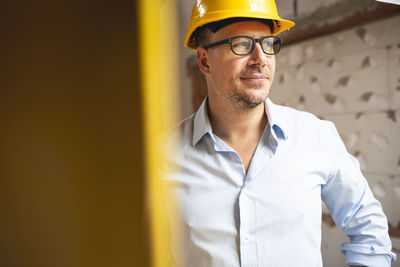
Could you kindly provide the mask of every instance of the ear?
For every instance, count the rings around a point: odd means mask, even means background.
[[[208,55],[208,50],[203,47],[198,47],[196,51],[197,58],[200,71],[205,75],[210,74],[210,69]]]

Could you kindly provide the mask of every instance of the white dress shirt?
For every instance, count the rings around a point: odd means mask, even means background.
[[[207,113],[207,100],[205,100],[197,112],[182,122],[172,132],[167,151],[168,161],[178,167],[167,172],[166,177],[180,215],[171,213],[170,220],[171,225],[179,225],[180,232],[176,234],[176,226],[172,231],[173,236],[179,236],[181,241],[174,244],[174,254],[177,266],[238,266],[303,267],[322,266],[321,249],[321,205],[324,200],[337,225],[349,236],[350,241],[342,245],[342,252],[346,255],[348,264],[385,267],[397,257],[391,251],[391,242],[388,235],[388,224],[380,204],[374,197],[360,170],[357,160],[347,152],[332,122],[317,119],[314,115],[274,104],[268,99],[265,103],[268,124],[259,142],[247,173],[238,154],[217,136],[213,134]]]

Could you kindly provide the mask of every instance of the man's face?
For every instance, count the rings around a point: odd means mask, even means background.
[[[206,55],[207,59],[208,69],[205,73],[207,79],[210,98],[223,98],[230,101],[235,106],[242,109],[251,109],[263,103],[267,97],[273,80],[275,69],[275,57],[264,53],[257,42],[255,48],[251,54],[243,56],[235,55],[231,50],[228,44],[217,46],[203,51]],[[211,42],[215,42],[236,36],[249,36],[253,38],[259,38],[271,35],[270,29],[266,24],[256,21],[244,21],[231,24],[221,29],[211,36]]]

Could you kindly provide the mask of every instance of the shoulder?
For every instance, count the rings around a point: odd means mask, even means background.
[[[171,152],[171,151],[183,146],[186,144],[191,144],[191,143],[193,136],[193,130],[194,118],[196,114],[197,113],[195,113],[181,121],[167,131],[163,134],[163,138],[165,142],[165,146],[166,152],[167,154]]]
[[[330,121],[320,118],[310,112],[298,110],[290,107],[273,104],[275,109],[280,113],[286,124],[293,131],[301,131],[302,129],[306,129],[310,130],[310,128],[316,130],[330,131],[335,128],[334,124]]]
[[[176,135],[180,135],[181,137],[189,135],[192,135],[193,131],[194,120],[196,113],[194,113],[188,117],[184,119],[168,130],[167,134],[170,135],[174,136]]]
[[[334,124],[330,121],[319,118],[310,112],[302,111],[289,107],[273,104],[274,113],[279,115],[277,122],[278,124],[292,141],[299,142],[307,144],[311,147],[324,147],[341,143],[341,139],[336,129]]]

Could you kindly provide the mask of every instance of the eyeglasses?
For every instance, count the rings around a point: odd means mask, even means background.
[[[255,39],[251,37],[247,36],[237,36],[209,44],[203,47],[207,49],[227,43],[229,43],[231,49],[234,54],[241,56],[248,55],[252,53],[255,47],[257,41],[260,45],[263,52],[268,55],[274,55],[278,54],[282,45],[283,40],[279,37],[275,36],[268,36],[261,38]]]

